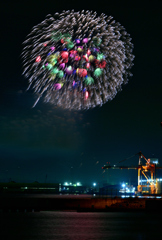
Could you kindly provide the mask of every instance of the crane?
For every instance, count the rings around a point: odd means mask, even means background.
[[[137,193],[142,193],[144,192],[143,188],[148,187],[150,188],[150,191],[148,191],[152,194],[157,194],[158,189],[157,188],[156,171],[156,169],[162,169],[162,166],[157,166],[158,162],[153,162],[149,159],[146,158],[141,151],[132,156],[124,159],[123,160],[118,162],[117,164],[127,160],[137,155],[139,155],[139,161],[137,166],[117,166],[116,164],[112,166],[108,165],[103,165],[105,166],[101,168],[104,169],[137,169],[138,171],[138,182]],[[142,175],[144,176],[146,180],[148,185],[143,185],[142,182]],[[142,162],[142,158],[146,161],[145,164],[145,166]]]

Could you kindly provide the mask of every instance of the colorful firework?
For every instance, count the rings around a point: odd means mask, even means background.
[[[76,12],[72,11],[64,11],[60,14],[55,12],[54,16],[48,15],[44,21],[34,27],[24,43],[24,46],[22,54],[24,70],[23,74],[29,79],[29,85],[28,90],[31,86],[37,95],[37,99],[34,105],[34,107],[42,96],[45,102],[48,102],[63,108],[79,110],[92,108],[98,105],[100,106],[104,103],[114,98],[118,91],[122,89],[122,85],[127,83],[129,77],[131,76],[130,69],[133,65],[132,61],[134,57],[132,53],[133,47],[130,36],[118,22],[115,22],[111,16],[107,17],[104,13],[97,17],[97,12],[88,11]]]

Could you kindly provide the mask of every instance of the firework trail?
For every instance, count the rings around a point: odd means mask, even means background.
[[[45,102],[48,102],[66,109],[73,109],[77,110],[93,108],[98,105],[100,106],[104,103],[114,98],[118,91],[122,90],[122,85],[127,83],[128,79],[131,75],[130,70],[133,65],[133,61],[134,57],[132,53],[133,47],[130,36],[121,24],[117,22],[110,16],[109,17],[102,13],[99,17],[96,12],[90,11],[75,12],[73,11],[64,11],[60,14],[55,12],[54,16],[48,14],[45,20],[34,27],[23,44],[24,46],[22,54],[24,71],[23,74],[28,78],[29,84],[28,89],[32,87],[37,95],[37,99],[34,105],[34,107],[42,96]]]

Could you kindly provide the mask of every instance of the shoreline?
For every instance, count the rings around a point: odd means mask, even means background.
[[[96,197],[80,195],[79,196],[71,195],[67,196],[61,195],[50,195],[46,194],[42,195],[9,195],[3,194],[5,195],[0,195],[0,212],[24,212],[55,211],[66,211],[89,212],[105,212],[128,211],[149,211],[162,212],[162,199],[152,198],[140,198],[136,197],[124,198],[117,197],[113,198],[103,197]]]

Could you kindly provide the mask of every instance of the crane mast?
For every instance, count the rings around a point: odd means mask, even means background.
[[[137,166],[118,166],[116,165],[112,166],[108,165],[104,165],[103,169],[137,169],[138,171],[138,180],[137,193],[144,193],[144,188],[148,188],[148,186],[150,190],[148,191],[152,194],[157,194],[158,189],[157,186],[156,173],[156,169],[162,169],[162,167],[156,165],[156,163],[151,162],[151,160],[146,158],[142,153],[143,152],[140,152],[136,154],[119,162],[119,163],[124,161],[128,159],[137,155],[139,155],[139,161]],[[147,184],[147,185],[142,184],[142,176],[144,176],[146,180]],[[146,161],[145,166],[142,162],[142,158]]]

